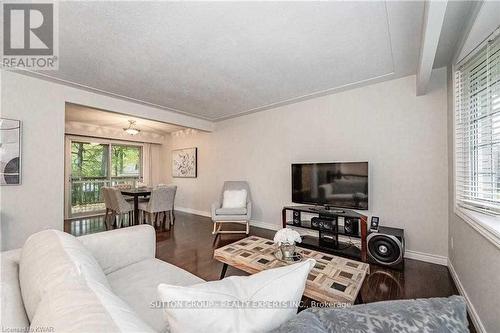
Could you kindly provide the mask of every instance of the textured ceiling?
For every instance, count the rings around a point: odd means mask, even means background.
[[[66,104],[65,117],[65,122],[75,122],[88,124],[96,126],[107,127],[121,129],[128,127],[129,123],[128,121],[132,120],[136,121],[136,127],[142,131],[159,134],[164,134],[186,129],[183,127],[174,125],[130,116],[96,109],[88,107],[72,104]]]
[[[389,79],[415,73],[420,46],[424,2],[375,2],[73,2],[59,2],[60,65],[58,71],[42,73],[57,79],[153,104],[168,109],[212,120],[222,119],[279,104],[319,95],[375,79]]]

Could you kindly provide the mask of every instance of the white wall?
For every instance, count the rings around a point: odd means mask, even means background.
[[[451,267],[459,286],[467,296],[470,303],[469,310],[478,332],[500,332],[500,318],[499,314],[500,304],[499,292],[500,288],[500,246],[492,242],[482,235],[454,212],[454,196],[453,133],[454,114],[453,109],[453,92],[451,88],[448,93],[448,108],[449,180],[449,258]],[[500,23],[500,2],[486,1],[482,6],[460,53],[460,59],[471,51],[497,28]],[[450,66],[448,78],[448,85],[453,88],[452,71]]]
[[[2,250],[19,247],[29,235],[39,230],[51,228],[62,229],[63,223],[64,155],[64,101],[60,97],[59,91],[42,81],[31,79],[18,79],[14,74],[2,71],[2,85],[1,89],[2,101],[1,117],[22,120],[22,140],[21,179],[22,185],[16,186],[4,186],[0,188],[1,198],[1,228]]]
[[[170,149],[178,149],[194,147],[198,147],[198,173],[197,178],[171,178],[171,181],[178,186],[176,197],[176,207],[189,212],[205,215],[209,212],[212,201],[216,198],[220,190],[216,181],[216,177],[220,170],[226,170],[229,166],[222,165],[217,159],[215,139],[215,136],[210,133],[197,131],[189,134],[182,132],[172,133],[171,138],[171,145]],[[168,162],[170,166],[170,176],[171,174],[171,154],[169,154]],[[239,138],[228,138],[233,142]]]
[[[171,147],[171,140],[170,135],[165,135],[163,142],[159,145],[151,145],[152,153],[152,159],[151,163],[153,164],[151,179],[151,185],[160,184],[167,184],[171,183],[171,164],[170,160],[171,152],[170,145]]]
[[[450,238],[453,238],[454,247],[450,249],[449,258],[463,290],[467,295],[473,307],[475,325],[479,332],[500,332],[500,318],[499,314],[500,304],[500,247],[489,241],[463,220],[455,214],[451,214],[450,219]],[[482,331],[479,327],[485,328]]]
[[[439,256],[443,260],[447,255],[448,219],[447,206],[448,202],[446,96],[446,69],[433,71],[430,93],[416,98],[415,89],[415,77],[411,76],[314,99],[220,122],[213,133],[198,133],[188,136],[172,137],[172,149],[197,146],[199,150],[199,179],[173,179],[179,185],[177,205],[197,211],[207,212],[212,202],[216,199],[224,180],[247,179],[250,184],[254,201],[253,220],[276,225],[281,224],[281,208],[291,202],[291,178],[290,163],[298,162],[370,161],[370,214],[380,216],[383,225],[402,227],[406,232],[408,249]]]
[[[114,98],[77,89],[7,71],[1,70],[1,116],[21,120],[23,128],[22,133],[22,185],[0,187],[1,201],[0,205],[1,215],[1,246],[2,250],[15,248],[21,246],[26,238],[35,232],[48,228],[63,229],[64,183],[64,158],[65,102],[69,102],[150,119],[206,130],[214,128],[211,122]]]

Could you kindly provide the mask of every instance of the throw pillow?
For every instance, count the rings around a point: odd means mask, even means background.
[[[223,196],[223,201],[222,208],[244,208],[246,207],[247,197],[247,191],[244,189],[240,190],[228,190],[224,191]]]
[[[234,276],[218,281],[208,282],[185,287],[162,284],[158,286],[159,296],[164,305],[164,313],[172,333],[181,332],[250,332],[265,332],[276,328],[296,315],[305,286],[308,274],[315,264],[315,260],[309,259],[299,263],[274,269],[266,270],[248,277]]]

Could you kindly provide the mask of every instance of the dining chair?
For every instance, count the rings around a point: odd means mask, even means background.
[[[117,227],[120,228],[123,223],[124,214],[128,214],[129,225],[131,225],[132,217],[133,207],[124,197],[121,193],[121,190],[117,188],[111,188],[110,194],[111,200],[112,210],[114,214],[113,217],[118,216]]]
[[[175,215],[173,214],[175,197],[177,186],[158,186],[152,189],[149,202],[139,202],[139,209],[142,213],[144,222],[148,224],[148,217],[150,224],[156,227],[159,217],[163,213],[162,222],[160,219],[160,227],[163,226],[163,230],[166,230],[166,217],[168,212],[169,218],[169,228],[174,223]]]
[[[105,215],[104,222],[107,230],[111,229],[112,223],[110,225],[110,220],[113,221],[113,217],[116,215],[113,213],[113,208],[111,196],[112,196],[111,191],[114,190],[110,187],[105,186],[101,188],[101,192],[102,196],[105,206],[106,210]]]
[[[165,186],[171,188],[172,193],[171,200],[170,221],[170,224],[173,225],[175,224],[175,198],[177,189],[177,185],[167,185]]]
[[[119,183],[121,184],[116,184],[112,187],[121,190],[128,190],[133,188],[134,187],[130,184],[124,183]],[[134,198],[130,196],[124,195],[123,196],[127,202],[133,202]]]
[[[173,192],[172,204],[172,208],[170,211],[170,223],[172,226],[175,222],[175,200],[177,185],[173,185],[163,184],[161,183],[156,186],[158,187],[171,187]]]

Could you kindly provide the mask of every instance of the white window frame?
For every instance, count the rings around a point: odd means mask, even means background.
[[[453,105],[453,119],[452,121],[453,137],[453,201],[454,213],[497,247],[500,248],[500,215],[489,214],[484,211],[478,211],[460,205],[457,199],[457,182],[456,178],[457,158],[457,138],[456,117],[458,112],[456,102],[457,102],[456,79],[456,75],[455,74],[460,64],[465,62],[468,58],[472,56],[486,44],[490,40],[499,34],[500,34],[500,26],[484,41],[477,46],[473,51],[458,63],[452,65],[452,85],[453,97],[452,101]]]

